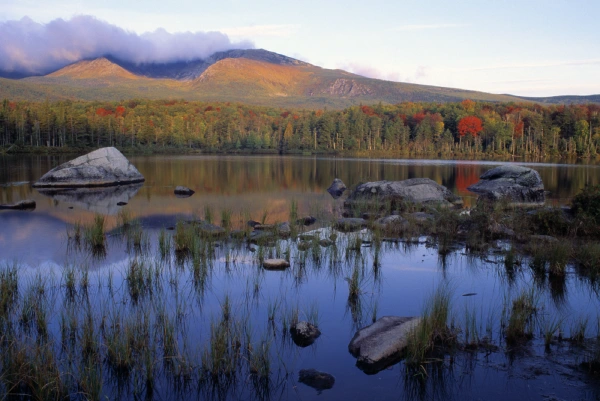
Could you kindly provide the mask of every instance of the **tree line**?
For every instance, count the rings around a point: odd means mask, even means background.
[[[255,106],[233,103],[141,100],[137,99],[119,102],[48,101],[38,102],[15,102],[5,99],[0,110],[0,148],[14,147],[26,149],[38,147],[57,148],[115,146],[121,148],[177,148],[198,149],[209,152],[264,151],[285,153],[296,152],[386,152],[392,154],[426,155],[431,154],[451,155],[479,154],[525,156],[541,158],[552,156],[570,156],[589,157],[597,155],[600,150],[600,106],[596,104],[580,105],[542,105],[531,103],[494,103],[465,100],[459,103],[418,103],[408,102],[392,105],[385,104],[353,106],[342,110],[305,110]]]

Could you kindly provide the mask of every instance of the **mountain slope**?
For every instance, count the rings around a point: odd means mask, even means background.
[[[74,79],[95,79],[104,78],[115,79],[119,78],[130,79],[140,79],[140,77],[132,73],[103,57],[92,60],[85,60],[72,64],[52,73],[47,75],[47,77],[57,78],[60,77],[64,77]]]
[[[450,102],[467,99],[497,102],[543,101],[532,98],[521,98],[509,95],[500,95],[457,89],[386,81],[368,78],[340,70],[324,69],[286,56],[260,49],[248,50],[234,50],[216,53],[204,60],[166,64],[151,64],[129,65],[109,57],[77,62],[44,77],[32,77],[16,80],[0,78],[0,97],[18,100],[36,100],[42,97],[50,99],[97,100],[108,101],[132,98],[201,100],[210,101],[236,101],[260,105],[288,107],[321,108],[341,108],[356,104],[395,103],[406,101]]]

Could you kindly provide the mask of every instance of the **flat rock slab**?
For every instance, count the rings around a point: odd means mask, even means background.
[[[23,200],[13,204],[8,204],[0,205],[0,210],[34,210],[36,207],[36,202],[33,200]]]
[[[515,165],[503,165],[487,171],[480,176],[480,181],[468,187],[467,190],[475,193],[486,199],[496,201],[502,199],[506,199],[513,203],[538,204],[543,204],[545,200],[544,186],[541,177],[537,171],[526,167]]]
[[[408,344],[409,333],[423,320],[419,317],[406,317],[386,316],[377,320],[375,323],[360,330],[356,333],[349,344],[348,348],[350,353],[357,358],[357,366],[367,373],[375,373],[398,361],[401,354]]]
[[[267,270],[284,270],[289,267],[290,267],[290,263],[287,260],[283,259],[264,259],[263,262],[263,267]]]
[[[304,384],[317,390],[319,393],[324,390],[330,389],[334,386],[335,382],[335,378],[330,374],[323,372],[318,371],[314,369],[302,369],[299,373],[299,382]]]
[[[384,207],[385,203],[389,203],[391,207],[398,208],[404,202],[428,204],[462,205],[462,199],[454,194],[447,188],[428,178],[414,178],[401,181],[383,181],[369,182],[358,185],[348,198],[345,204],[346,207],[350,207],[359,206],[363,204],[369,205],[373,204],[377,206]]]
[[[58,166],[51,170],[40,178],[33,186],[38,188],[51,187],[64,187],[68,188],[79,187],[93,187],[110,186],[143,182],[145,179],[137,169],[115,147],[108,147],[99,149]]]

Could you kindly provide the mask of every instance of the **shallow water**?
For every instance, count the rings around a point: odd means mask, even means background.
[[[358,237],[372,242],[371,232],[337,233],[336,246],[298,251],[296,239],[281,240],[275,247],[260,247],[240,242],[222,240],[208,246],[206,275],[199,281],[192,260],[179,261],[172,252],[166,260],[158,256],[157,239],[162,228],[175,226],[177,220],[203,217],[208,206],[217,222],[223,210],[231,210],[233,224],[242,227],[246,220],[287,221],[292,200],[297,201],[300,215],[316,215],[321,221],[338,213],[341,205],[324,191],[336,176],[349,186],[364,181],[430,177],[472,202],[465,188],[494,163],[403,160],[369,160],[287,157],[168,157],[130,157],[147,181],[139,188],[99,197],[44,196],[29,185],[62,159],[46,157],[0,158],[0,204],[34,198],[38,207],[32,212],[0,211],[0,258],[4,264],[18,263],[24,289],[40,273],[46,282],[53,316],[49,325],[52,337],[61,339],[60,320],[65,308],[65,271],[89,271],[89,290],[77,287],[76,305],[89,305],[98,321],[122,307],[130,313],[147,310],[154,325],[161,310],[175,322],[178,352],[195,368],[189,379],[178,381],[169,376],[167,367],[158,366],[159,377],[151,395],[157,399],[204,398],[239,399],[492,399],[597,399],[600,395],[600,381],[578,367],[595,347],[599,303],[597,286],[570,268],[563,279],[534,277],[525,260],[522,267],[508,273],[503,263],[506,244],[499,242],[489,255],[470,256],[462,246],[443,259],[434,243],[424,236],[416,243],[364,243],[359,252],[347,249]],[[457,351],[443,355],[438,363],[428,363],[423,371],[408,371],[402,362],[369,376],[358,369],[346,347],[356,330],[371,323],[374,317],[420,315],[425,301],[444,282],[452,289],[453,322],[463,329],[458,335],[464,341],[467,311],[476,316],[477,333],[499,348],[493,350]],[[244,366],[235,381],[227,386],[201,382],[200,365],[210,337],[210,327],[219,317],[227,298],[234,318],[242,320],[253,345],[269,344],[271,375],[267,386],[257,386]],[[598,166],[574,165],[536,165],[553,202],[566,203],[584,184],[600,182]],[[533,339],[518,347],[507,346],[503,337],[503,309],[523,291],[534,290],[538,306]],[[107,213],[107,254],[94,259],[85,247],[77,247],[66,235],[75,223],[89,224],[97,212]],[[322,334],[313,345],[300,349],[284,333],[284,323],[291,311],[297,308],[301,319],[316,318]],[[133,260],[159,271],[151,294],[142,295],[136,304],[128,290],[127,271]],[[127,246],[126,237],[117,226],[117,212],[123,208],[140,220],[148,244],[137,250]],[[568,338],[579,323],[587,319],[586,340],[581,345],[557,339],[545,350],[542,331],[555,319],[560,320],[561,335]],[[320,393],[298,381],[298,370],[312,368],[335,375],[335,386]],[[102,394],[129,399],[138,390],[133,375],[126,384],[108,379]],[[291,268],[283,272],[264,271],[258,262],[260,256],[281,256],[290,250]],[[347,279],[356,268],[360,273],[360,297],[349,303]],[[175,185],[185,185],[197,191],[191,198],[179,199],[172,194]],[[325,226],[317,234],[327,238],[333,231]],[[110,369],[103,363],[104,377],[111,379]],[[276,317],[270,322],[268,310],[274,307]],[[116,199],[127,201],[127,206],[116,206]],[[83,319],[84,307],[75,311]],[[160,335],[155,346],[161,347]]]

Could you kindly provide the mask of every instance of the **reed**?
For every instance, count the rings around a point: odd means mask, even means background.
[[[105,216],[96,213],[92,224],[84,227],[84,238],[87,245],[93,250],[101,250],[105,249],[105,233],[104,229],[105,221]]]

